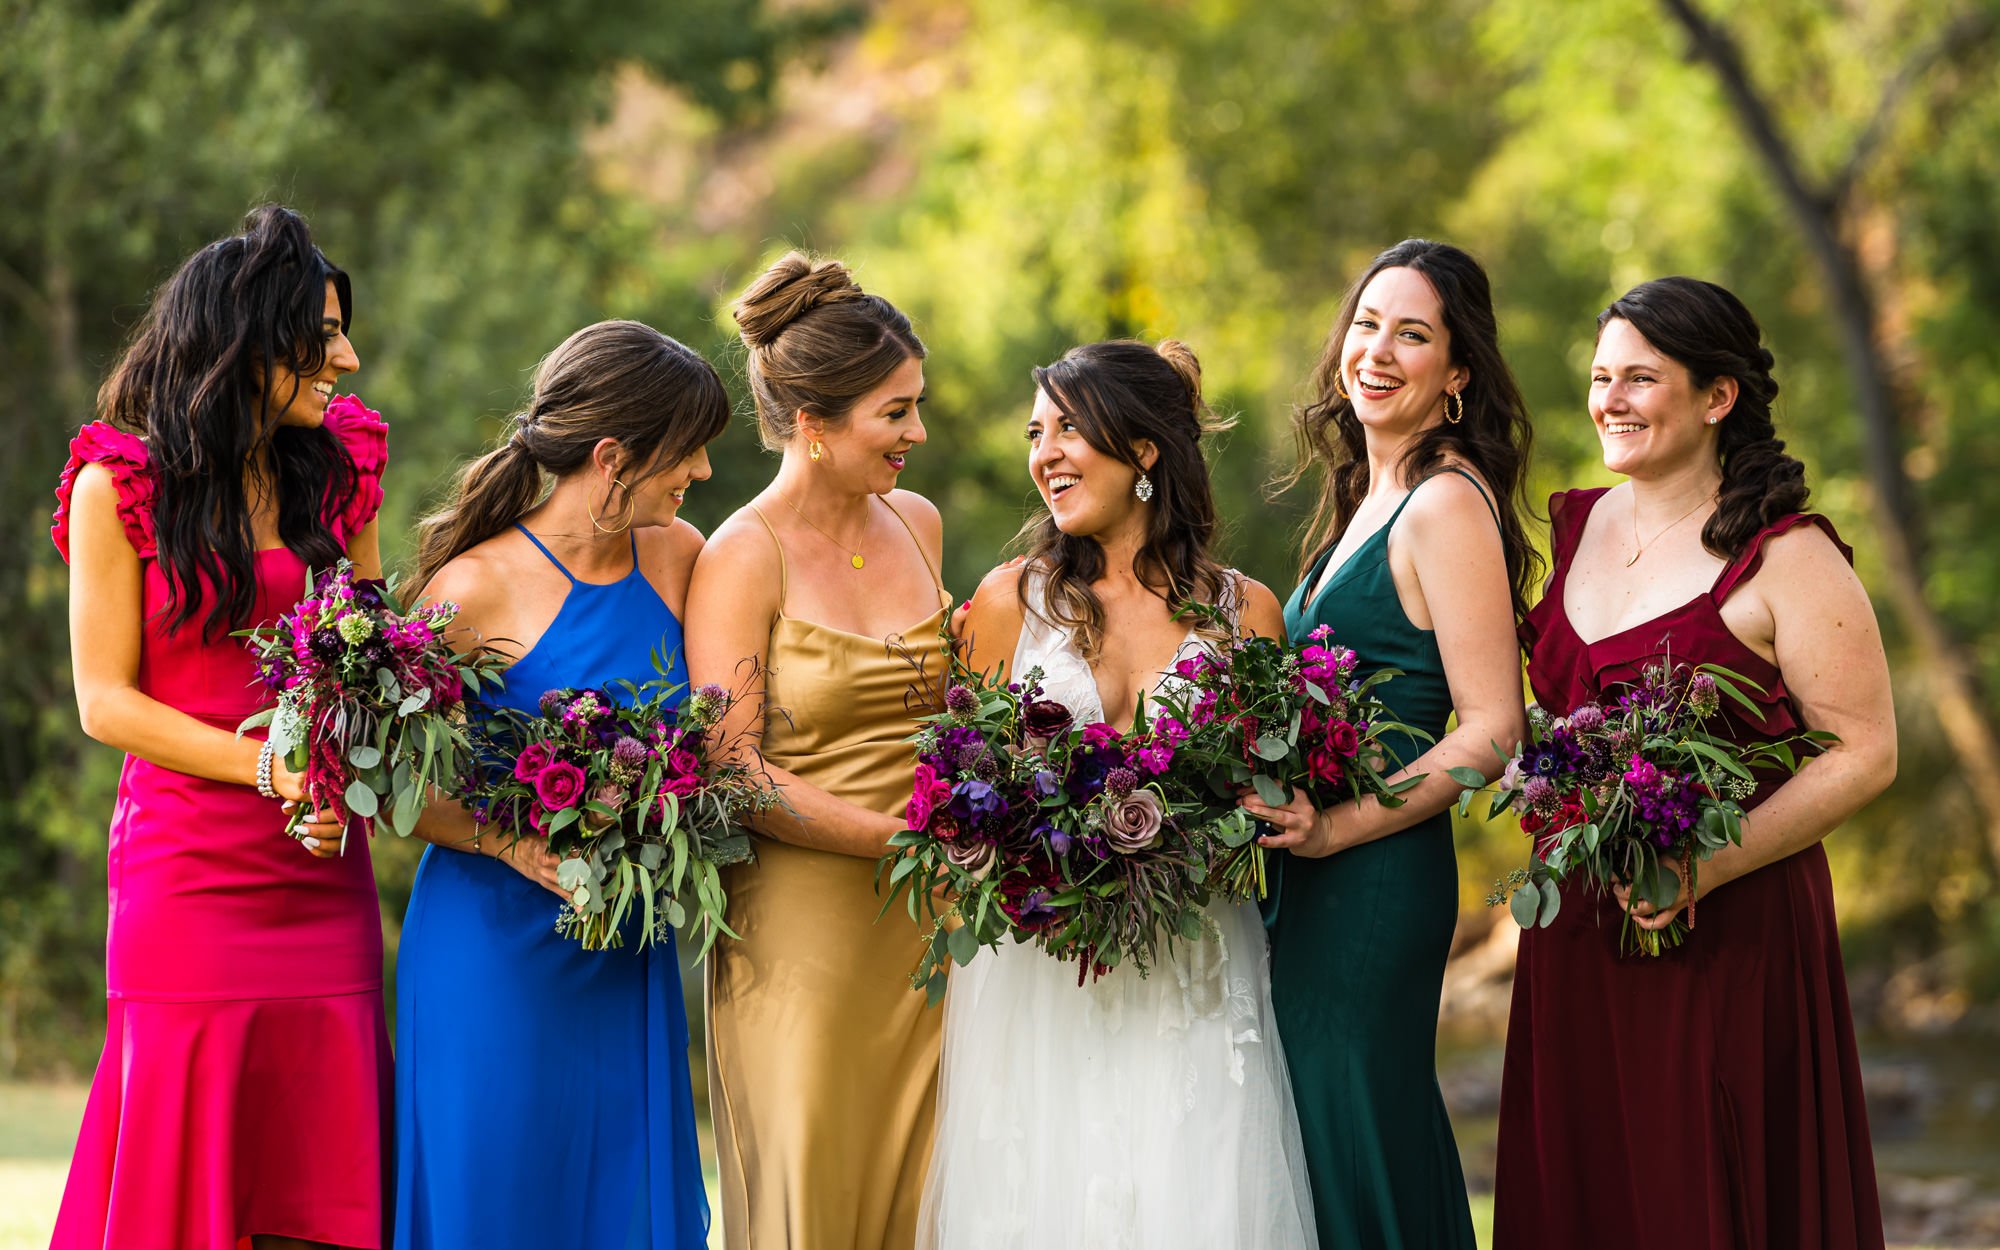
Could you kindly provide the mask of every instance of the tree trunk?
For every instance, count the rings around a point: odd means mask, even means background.
[[[1891,381],[1885,349],[1876,336],[1874,306],[1855,253],[1840,225],[1855,169],[1844,170],[1837,191],[1817,191],[1808,184],[1796,153],[1779,133],[1773,112],[1750,81],[1733,38],[1698,12],[1691,0],[1661,0],[1665,8],[1689,35],[1692,55],[1710,64],[1747,140],[1762,159],[1819,268],[1848,370],[1864,442],[1872,511],[1883,552],[1889,601],[1909,635],[1930,683],[1934,710],[1980,811],[1989,868],[2000,876],[2000,729],[1983,694],[1976,656],[1925,595],[1925,550],[1915,493],[1905,468],[1901,434],[1907,413]],[[1992,24],[1959,25],[1958,37],[1989,38]]]

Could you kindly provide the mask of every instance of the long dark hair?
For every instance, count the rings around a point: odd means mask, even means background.
[[[1463,420],[1439,422],[1421,432],[1406,449],[1399,467],[1414,484],[1456,459],[1472,467],[1493,490],[1515,613],[1520,617],[1542,561],[1525,530],[1527,470],[1533,439],[1527,408],[1501,350],[1488,277],[1474,257],[1452,244],[1409,238],[1380,253],[1347,292],[1312,377],[1313,398],[1293,416],[1298,458],[1295,468],[1277,484],[1286,490],[1312,471],[1321,474],[1321,490],[1302,542],[1300,573],[1302,579],[1322,553],[1337,543],[1369,488],[1365,431],[1339,387],[1343,343],[1365,288],[1376,275],[1389,268],[1410,268],[1423,276],[1438,294],[1453,363],[1468,368],[1471,377],[1461,392]]]
[[[462,469],[446,503],[421,521],[418,543],[418,586],[427,583],[445,563],[518,522],[539,503],[551,481],[586,466],[599,439],[614,438],[630,458],[635,471],[623,480],[628,490],[683,461],[723,432],[730,412],[726,391],[712,366],[694,350],[642,322],[615,320],[596,323],[575,332],[538,364],[528,406],[515,416],[508,439]]]
[[[1717,507],[1701,531],[1704,548],[1725,559],[1734,559],[1756,533],[1784,516],[1803,510],[1809,495],[1803,463],[1784,452],[1785,444],[1776,435],[1771,409],[1780,387],[1772,374],[1774,355],[1761,344],[1761,328],[1746,306],[1732,293],[1719,285],[1684,276],[1670,276],[1639,284],[1609,306],[1597,318],[1598,335],[1612,319],[1625,320],[1656,349],[1688,369],[1695,388],[1706,388],[1727,375],[1738,382],[1738,398],[1717,427],[1716,452],[1722,475]]]
[[[1150,522],[1133,567],[1138,580],[1176,608],[1188,604],[1216,605],[1224,598],[1227,572],[1209,553],[1218,522],[1209,469],[1198,442],[1205,433],[1227,427],[1202,401],[1200,364],[1190,348],[1173,339],[1154,347],[1131,339],[1076,346],[1053,364],[1032,371],[1036,385],[1075,426],[1089,446],[1148,474],[1154,485]],[[1094,659],[1102,648],[1105,610],[1090,585],[1106,571],[1103,549],[1094,537],[1066,535],[1045,510],[1030,519],[1018,538],[1029,548],[1020,579],[1035,571],[1047,574],[1046,609],[1052,623],[1073,632],[1086,659]],[[1139,439],[1151,440],[1159,452],[1153,466],[1145,470],[1131,444]],[[1206,636],[1217,630],[1204,620],[1196,629]]]
[[[157,491],[155,513],[158,559],[169,589],[167,628],[183,626],[208,604],[203,630],[208,637],[249,622],[256,595],[255,543],[245,469],[268,444],[281,541],[311,566],[328,567],[345,553],[325,514],[326,500],[346,497],[355,481],[355,467],[333,433],[323,428],[273,427],[272,419],[294,396],[271,397],[264,383],[281,363],[294,370],[294,391],[326,362],[322,328],[327,281],[334,282],[344,332],[352,309],[349,279],[315,247],[303,218],[283,206],[265,205],[248,214],[243,233],[211,243],[189,258],[159,291],[98,396],[98,416],[146,438]]]

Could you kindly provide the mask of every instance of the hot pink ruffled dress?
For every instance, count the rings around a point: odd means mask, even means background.
[[[128,756],[121,774],[108,844],[107,1031],[53,1237],[54,1250],[227,1250],[252,1233],[291,1236],[357,1248],[383,1245],[383,1194],[392,1087],[382,991],[383,948],[367,837],[350,837],[344,859],[316,860],[284,835],[281,807],[246,785],[207,781]],[[242,639],[203,640],[200,615],[176,630],[162,628],[168,585],[155,557],[154,484],[144,440],[96,421],[78,432],[59,486],[53,540],[68,559],[70,491],[84,463],[103,463],[116,480],[125,532],[142,559],[144,623],[137,685],[145,694],[210,725],[231,730],[268,700]],[[358,470],[350,498],[327,500],[327,520],[343,546],[372,518],[381,505],[387,430],[378,415],[345,396],[330,406],[324,419]],[[272,620],[303,596],[306,565],[287,548],[258,552],[255,620]]]

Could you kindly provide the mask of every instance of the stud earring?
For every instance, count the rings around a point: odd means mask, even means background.
[[[1142,471],[1135,483],[1134,492],[1137,499],[1142,502],[1150,502],[1154,495],[1155,489],[1149,475]]]
[[[1720,418],[1712,416],[1707,419],[1707,424],[1714,425],[1719,422]]]

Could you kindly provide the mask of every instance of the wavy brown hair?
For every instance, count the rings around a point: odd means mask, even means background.
[[[1451,244],[1412,238],[1381,252],[1347,292],[1312,377],[1313,399],[1294,413],[1297,466],[1275,485],[1286,490],[1311,473],[1320,477],[1320,492],[1301,544],[1300,579],[1306,577],[1319,557],[1338,542],[1368,490],[1369,474],[1364,429],[1338,386],[1344,341],[1368,282],[1387,268],[1410,268],[1423,276],[1439,296],[1452,362],[1470,371],[1461,393],[1463,420],[1439,422],[1421,432],[1405,450],[1399,468],[1414,485],[1455,461],[1471,466],[1493,491],[1515,612],[1520,617],[1542,561],[1522,521],[1530,513],[1525,488],[1533,435],[1526,404],[1501,351],[1487,274],[1472,256]]]
[[[1210,553],[1218,521],[1209,470],[1200,446],[1202,435],[1228,427],[1203,402],[1199,361],[1186,344],[1169,339],[1155,347],[1133,340],[1115,340],[1074,347],[1055,363],[1033,370],[1034,382],[1093,448],[1149,475],[1155,485],[1146,536],[1133,565],[1138,580],[1174,607],[1219,604],[1227,591],[1227,571]],[[1045,606],[1050,622],[1073,633],[1086,660],[1101,654],[1105,609],[1090,586],[1105,573],[1105,552],[1094,537],[1065,534],[1045,509],[1031,518],[1016,539],[1028,549],[1019,579],[1023,589],[1031,571],[1047,575]],[[1150,439],[1159,453],[1151,469],[1144,468],[1132,443]],[[1197,618],[1198,635],[1225,641],[1227,632],[1206,618]]]
[[[886,300],[862,290],[843,263],[793,250],[777,261],[747,287],[732,309],[748,354],[748,373],[764,447],[775,451],[795,437],[799,412],[807,412],[837,427],[858,399],[875,389],[910,358],[925,359],[926,351],[907,317]]]
[[[1725,375],[1738,381],[1737,401],[1718,426],[1716,452],[1722,475],[1717,507],[1701,531],[1704,547],[1723,559],[1734,559],[1759,530],[1805,507],[1809,495],[1803,463],[1787,454],[1775,430],[1771,408],[1780,388],[1772,373],[1775,357],[1761,343],[1761,330],[1753,315],[1734,294],[1717,284],[1675,275],[1637,285],[1603,311],[1596,320],[1599,336],[1611,319],[1625,320],[1657,350],[1687,368],[1696,389],[1707,388]]]
[[[538,364],[528,407],[515,415],[508,439],[462,469],[445,504],[419,522],[417,584],[426,584],[444,564],[519,522],[546,496],[554,481],[586,466],[598,441],[615,438],[639,472],[625,484],[628,489],[683,461],[720,434],[730,418],[727,394],[713,367],[698,353],[648,325],[615,319],[579,329]]]

